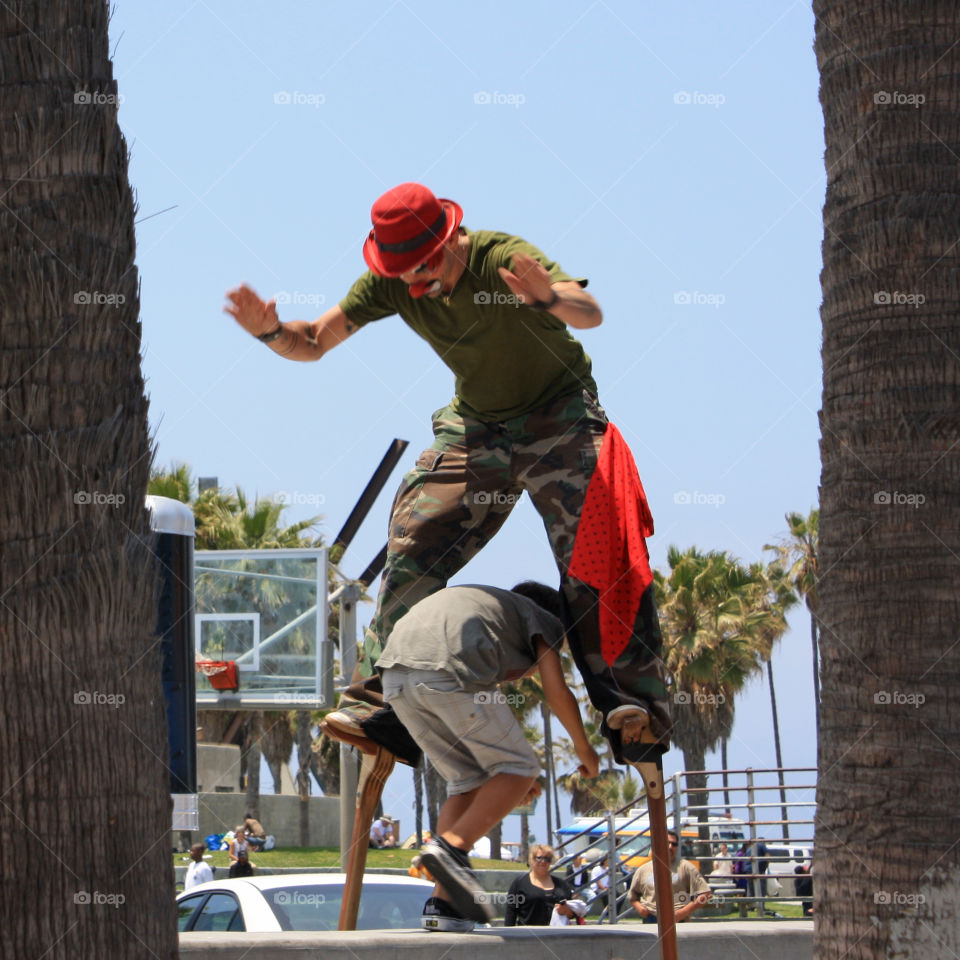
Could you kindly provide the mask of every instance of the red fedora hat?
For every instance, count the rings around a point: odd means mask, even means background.
[[[440,249],[459,227],[463,214],[461,207],[453,201],[437,197],[425,186],[415,183],[404,183],[388,191],[376,200],[371,210],[371,219],[373,226],[363,247],[364,260],[374,273],[387,277],[396,277],[418,266]]]

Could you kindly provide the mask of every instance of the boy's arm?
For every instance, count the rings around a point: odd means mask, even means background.
[[[588,742],[576,700],[566,683],[558,653],[550,647],[538,636],[536,640],[537,660],[541,683],[547,703],[570,736],[580,763],[579,772],[584,776],[591,778],[596,777],[599,771],[599,758],[596,752]]]

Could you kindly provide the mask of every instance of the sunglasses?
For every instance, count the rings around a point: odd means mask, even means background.
[[[675,841],[668,841],[668,845],[672,847],[675,847],[679,844]]]
[[[442,249],[426,260],[417,267],[409,272],[415,275],[435,270],[439,266],[442,261],[443,255],[443,250]]]
[[[552,863],[553,858],[549,856],[535,856],[534,859],[535,861],[539,862]]]

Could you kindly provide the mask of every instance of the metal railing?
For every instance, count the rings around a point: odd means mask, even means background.
[[[743,918],[752,907],[759,918],[780,916],[767,904],[786,902],[808,903],[810,898],[796,895],[794,868],[812,857],[817,768],[797,768],[755,768],[677,772],[664,781],[669,827],[680,835],[680,856],[700,863],[701,871],[714,892],[710,905],[700,911],[699,916],[735,912]],[[591,905],[591,914],[599,910],[598,922],[614,922],[633,913],[627,893],[637,860],[649,859],[649,822],[647,808],[642,799],[585,820],[583,830],[558,842],[556,868],[574,870],[574,880],[582,880],[585,869],[590,880],[573,884],[576,896]],[[573,860],[588,849],[594,852],[594,863],[577,866]],[[615,864],[615,879],[611,879],[610,864]],[[600,865],[604,855],[608,866]]]

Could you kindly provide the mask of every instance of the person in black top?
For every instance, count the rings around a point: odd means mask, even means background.
[[[811,863],[805,862],[796,867],[794,871],[796,875],[795,884],[795,892],[798,897],[802,898],[802,911],[804,916],[813,916],[813,879],[811,875]]]
[[[550,874],[550,867],[555,858],[553,849],[548,845],[536,844],[531,847],[529,859],[530,871],[517,877],[508,890],[504,926],[527,925],[549,925],[555,908],[564,916],[573,917],[574,913],[564,902],[573,898],[572,888],[565,879]]]

